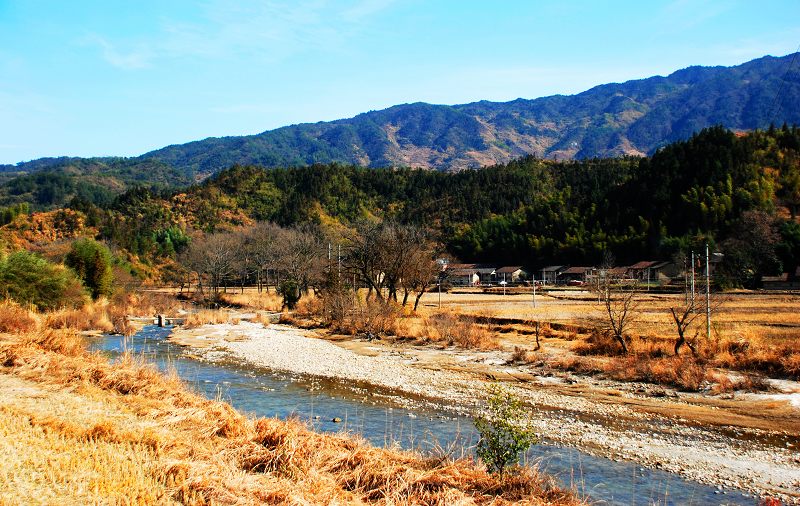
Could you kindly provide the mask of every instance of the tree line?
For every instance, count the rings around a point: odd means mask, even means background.
[[[87,226],[97,227],[99,238],[134,254],[144,263],[159,264],[182,255],[193,240],[262,222],[273,223],[287,230],[302,226],[354,229],[360,223],[385,221],[419,228],[436,235],[448,255],[466,261],[536,267],[549,264],[598,265],[607,253],[623,264],[645,259],[669,259],[707,242],[726,255],[719,276],[729,285],[755,286],[762,275],[793,272],[800,260],[800,128],[784,126],[740,135],[718,127],[705,129],[688,140],[667,145],[648,157],[628,157],[554,162],[529,156],[502,165],[454,173],[409,169],[376,169],[334,164],[269,170],[253,166],[236,166],[181,191],[158,192],[142,187],[133,188],[105,203],[75,196],[67,206],[84,214]]]
[[[292,309],[304,294],[310,291],[329,293],[367,288],[367,301],[372,297],[381,301],[392,300],[405,306],[413,301],[415,311],[422,296],[441,269],[436,261],[441,249],[429,232],[418,226],[388,221],[364,221],[357,222],[353,228],[340,231],[327,231],[317,226],[306,224],[285,228],[270,222],[263,222],[229,231],[220,231],[205,235],[192,242],[186,251],[178,257],[180,267],[179,282],[195,285],[200,295],[211,298],[228,289],[256,286],[259,291],[274,288],[283,296],[284,306]]]

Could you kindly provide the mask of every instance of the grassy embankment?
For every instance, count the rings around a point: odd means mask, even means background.
[[[246,418],[225,403],[207,399],[191,391],[174,375],[165,375],[132,356],[110,364],[103,356],[88,353],[76,328],[111,327],[116,313],[103,303],[89,306],[81,312],[39,315],[6,301],[0,309],[0,504],[40,502],[77,503],[115,502],[204,504],[209,503],[348,503],[501,504],[513,502],[532,504],[577,504],[578,500],[532,469],[524,469],[519,475],[494,476],[472,461],[422,457],[418,454],[374,447],[351,435],[323,435],[310,431],[301,422]]]

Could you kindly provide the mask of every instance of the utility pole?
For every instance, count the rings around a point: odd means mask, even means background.
[[[691,304],[694,304],[695,298],[695,255],[693,251],[691,253],[691,300],[690,298]]]
[[[688,307],[689,301],[689,294],[688,267],[687,263],[688,261],[687,257],[684,257],[684,269],[683,273],[684,281],[684,288],[685,302]]]
[[[705,265],[706,275],[706,316],[707,338],[711,339],[710,338],[711,330],[711,321],[710,298],[710,281],[709,258],[709,249],[707,241],[706,243],[706,261]]]
[[[533,297],[533,308],[536,308],[536,285],[535,272],[532,276]]]

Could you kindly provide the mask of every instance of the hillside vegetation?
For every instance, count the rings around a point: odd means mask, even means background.
[[[51,159],[43,159],[14,166],[0,166],[0,205],[8,206],[21,203],[27,203],[37,209],[49,209],[63,206],[73,201],[88,201],[103,205],[109,205],[116,196],[133,187],[142,186],[155,191],[189,185],[193,179],[156,160],[143,160],[119,158],[98,158],[88,159],[63,157]]]
[[[453,174],[413,169],[369,169],[353,166],[329,165],[271,170],[250,166],[236,166],[184,191],[161,195],[142,188],[127,191],[108,204],[77,200],[42,224],[41,215],[7,210],[10,222],[0,230],[7,243],[31,247],[49,240],[49,246],[84,233],[102,239],[133,255],[126,260],[154,265],[173,260],[195,237],[267,220],[283,226],[315,223],[334,236],[364,220],[383,220],[418,225],[435,232],[450,254],[465,261],[483,261],[533,267],[552,263],[581,265],[599,263],[611,253],[620,264],[651,258],[675,258],[706,243],[726,254],[719,278],[732,285],[753,285],[763,275],[791,272],[800,264],[800,129],[786,127],[738,135],[717,126],[660,150],[652,156],[556,162],[527,157],[504,165]]]

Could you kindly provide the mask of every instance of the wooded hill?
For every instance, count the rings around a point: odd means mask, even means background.
[[[235,166],[183,191],[160,195],[142,187],[125,192],[109,203],[78,197],[68,205],[79,214],[81,226],[93,227],[99,237],[149,262],[172,258],[197,234],[233,228],[259,221],[270,221],[286,226],[311,222],[334,232],[362,220],[379,219],[418,224],[436,231],[450,254],[463,260],[535,267],[550,263],[583,265],[599,263],[610,252],[620,264],[645,259],[665,259],[706,241],[726,254],[725,271],[732,285],[753,283],[760,275],[792,271],[800,262],[800,129],[786,126],[742,135],[717,127],[704,130],[688,140],[667,145],[650,157],[629,157],[556,162],[529,157],[477,171],[465,171],[453,174],[414,169],[375,169],[335,164],[270,170],[252,166]],[[25,220],[10,214],[5,230],[25,228]]]
[[[335,121],[293,125],[248,136],[212,138],[167,147],[123,161],[145,175],[149,169],[141,164],[162,163],[173,169],[170,183],[203,178],[236,164],[273,168],[334,162],[373,167],[422,167],[448,171],[506,163],[527,155],[559,160],[651,154],[668,143],[686,139],[703,128],[720,124],[732,130],[766,129],[771,123],[800,124],[800,66],[792,54],[782,57],[767,56],[733,67],[689,67],[665,76],[602,85],[572,96],[558,95],[531,100],[521,99],[503,103],[484,101],[460,105],[404,104]],[[32,172],[64,165],[64,159],[44,159],[12,166],[0,166],[0,171]],[[106,163],[106,159],[89,159],[86,163]],[[76,159],[68,159],[69,165],[76,167]]]

